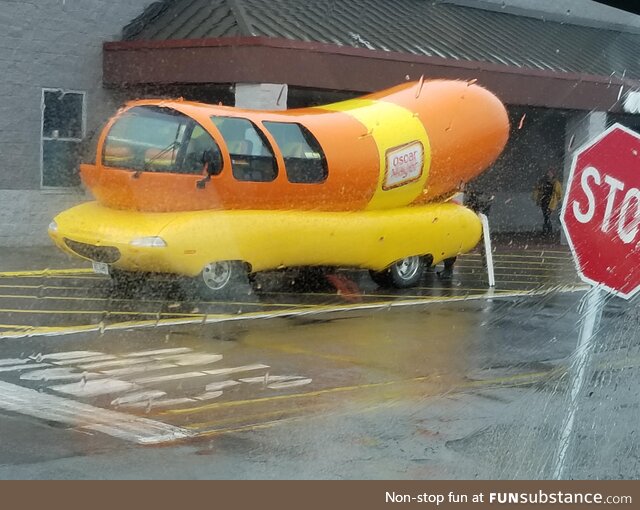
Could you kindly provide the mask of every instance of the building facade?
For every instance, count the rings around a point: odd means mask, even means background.
[[[569,170],[572,152],[591,136],[616,120],[636,129],[640,125],[637,92],[640,88],[640,24],[635,18],[587,0],[561,2],[518,0],[349,0],[191,0],[139,1],[47,0],[35,5],[1,0],[0,27],[7,27],[0,36],[0,59],[8,70],[0,84],[6,103],[0,107],[0,152],[4,155],[0,173],[0,245],[47,244],[46,227],[54,213],[87,198],[78,183],[77,163],[99,126],[125,99],[149,96],[177,97],[254,108],[280,109],[326,103],[423,77],[474,80],[496,93],[508,106],[512,127],[511,139],[503,155],[475,185],[494,199],[490,217],[494,231],[510,232],[535,231],[541,223],[540,213],[531,199],[531,189],[547,168],[554,167],[561,175]]]
[[[89,136],[123,100],[122,92],[104,88],[102,82],[102,43],[120,37],[122,26],[141,13],[150,0],[42,0],[35,2],[0,0],[0,111],[0,246],[43,245],[48,243],[46,228],[53,214],[86,198],[79,184],[77,162]]]

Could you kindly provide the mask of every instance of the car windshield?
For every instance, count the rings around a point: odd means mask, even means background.
[[[106,167],[147,172],[159,172],[189,174],[201,174],[203,170],[202,153],[207,150],[220,151],[212,137],[192,119],[172,109],[148,106],[142,106],[129,109],[119,117],[109,132],[104,144],[102,161]]]

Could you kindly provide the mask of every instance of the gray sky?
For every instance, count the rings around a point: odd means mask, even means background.
[[[549,19],[561,18],[569,22],[598,26],[607,25],[620,25],[616,28],[627,28],[640,29],[640,16],[636,15],[589,0],[464,0],[445,0],[449,3],[490,8],[521,14],[525,11],[533,11],[550,15]]]

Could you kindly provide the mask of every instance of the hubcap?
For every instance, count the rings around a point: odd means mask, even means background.
[[[226,261],[222,261],[220,262],[210,263],[205,266],[202,272],[202,277],[205,284],[209,288],[213,290],[219,290],[225,287],[231,279],[232,273],[232,267],[230,262]]]
[[[419,269],[420,265],[420,258],[417,256],[413,256],[402,259],[395,264],[397,275],[403,280],[408,280],[414,277],[417,273]]]

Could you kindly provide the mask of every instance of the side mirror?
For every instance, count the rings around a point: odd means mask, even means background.
[[[203,152],[201,160],[203,168],[206,172],[205,178],[197,182],[197,189],[205,189],[206,183],[210,181],[212,176],[220,173],[222,166],[222,157],[219,150],[208,149]]]

